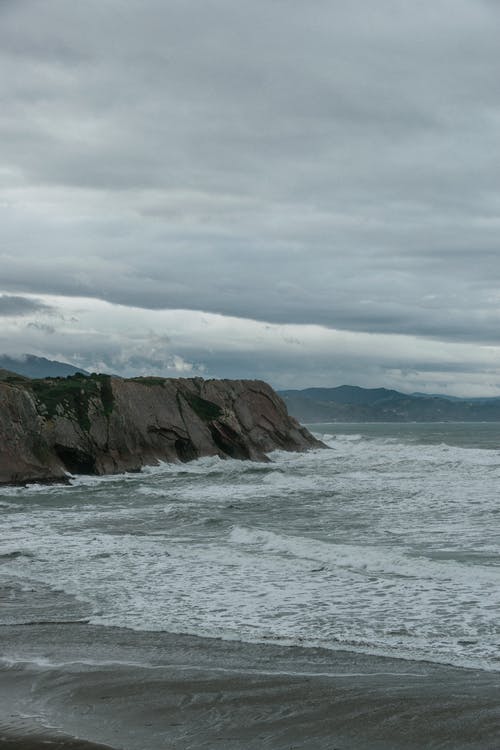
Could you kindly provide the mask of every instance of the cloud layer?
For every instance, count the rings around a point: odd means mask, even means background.
[[[193,345],[187,357],[214,372],[243,368],[239,342],[246,341],[247,326],[291,327],[303,344],[299,357],[260,360],[259,335],[249,341],[249,372],[283,381],[319,376],[323,383],[340,357],[352,381],[359,361],[368,377],[389,377],[389,369],[437,373],[429,388],[447,378],[450,386],[475,389],[484,365],[488,388],[495,388],[497,365],[482,353],[495,351],[499,332],[500,124],[500,7],[486,0],[444,0],[415,4],[408,0],[283,2],[224,0],[118,0],[69,3],[65,0],[0,2],[0,63],[3,69],[0,120],[0,292],[0,315],[30,312],[26,305],[56,294],[64,311],[76,306],[71,297],[107,301],[117,338],[127,340],[128,309],[197,311],[227,318],[233,348],[223,353],[214,337],[213,354]],[[3,349],[50,351],[23,330],[13,338],[4,337]],[[30,320],[42,335],[67,335],[59,317]],[[460,351],[474,353],[474,374],[454,381]],[[369,346],[370,336],[389,337],[391,356]],[[137,362],[155,362],[140,356],[149,343],[147,331],[137,338]],[[325,328],[323,349],[316,351],[308,331]],[[354,343],[346,350],[331,351],[342,331]],[[456,345],[452,368],[447,354],[435,360],[435,347],[448,351]],[[73,355],[90,357],[89,347],[75,341]],[[413,342],[411,358],[399,342]],[[318,357],[319,368],[307,365]]]
[[[118,305],[89,298],[45,297],[45,310],[17,317],[5,317],[0,333],[0,349],[19,357],[26,351],[71,363],[88,370],[115,373],[127,376],[153,374],[175,377],[253,377],[266,379],[276,387],[301,387],[311,383],[322,385],[352,383],[368,386],[379,383],[406,391],[448,392],[455,395],[495,395],[500,392],[499,362],[500,346],[484,346],[466,342],[447,342],[401,334],[367,333],[329,329],[318,325],[273,324],[252,320],[186,310],[157,311]]]

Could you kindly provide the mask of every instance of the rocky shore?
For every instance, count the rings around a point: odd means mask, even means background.
[[[0,484],[65,481],[68,474],[109,474],[140,470],[143,466],[156,464],[160,461],[187,461],[206,456],[214,456],[263,461],[273,449],[300,451],[323,445],[288,414],[285,404],[269,385],[262,381],[239,380],[168,379],[153,377],[126,379],[105,375],[75,376],[34,380],[3,371],[0,380]]]

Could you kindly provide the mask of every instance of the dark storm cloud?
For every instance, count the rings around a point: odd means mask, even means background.
[[[0,63],[4,72],[0,126],[1,287],[13,293],[84,295],[145,308],[189,308],[281,323],[313,323],[355,331],[400,333],[453,340],[497,342],[499,329],[500,89],[500,6],[482,0],[438,0],[432,3],[380,0],[245,3],[234,0],[160,0],[69,3],[65,0],[0,3]]]

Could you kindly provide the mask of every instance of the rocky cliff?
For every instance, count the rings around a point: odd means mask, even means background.
[[[299,451],[323,445],[287,414],[286,406],[269,385],[261,381],[144,378],[124,379],[102,375],[32,380],[4,373],[0,383],[0,484],[64,480],[68,473],[108,474],[139,470],[143,466],[156,464],[160,461],[186,461],[205,456],[235,457],[239,459],[266,460],[266,453],[276,449]]]

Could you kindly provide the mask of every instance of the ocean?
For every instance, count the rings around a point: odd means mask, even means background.
[[[492,671],[500,671],[500,424],[337,424],[315,424],[309,427],[329,448],[301,454],[275,452],[267,464],[214,459],[146,468],[141,473],[107,477],[77,477],[68,485],[13,487],[0,489],[1,546],[0,551],[0,626],[84,622],[103,628],[122,628],[138,632],[164,632],[243,642],[339,650]],[[16,659],[4,645],[2,659]]]

